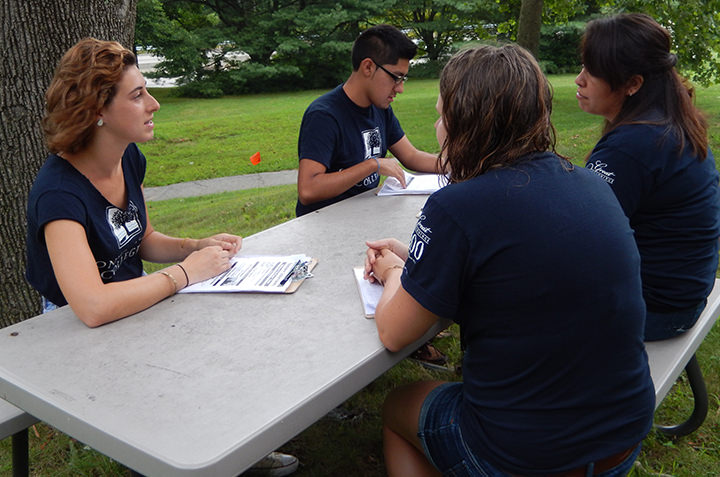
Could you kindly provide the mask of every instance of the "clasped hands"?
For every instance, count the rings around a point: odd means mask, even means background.
[[[408,246],[393,237],[379,240],[365,242],[368,247],[366,254],[364,273],[364,278],[372,283],[377,282],[384,285],[388,271],[394,268],[403,268],[408,256]]]

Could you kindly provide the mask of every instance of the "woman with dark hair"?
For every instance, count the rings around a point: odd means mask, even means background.
[[[642,340],[644,312],[639,271],[640,261],[628,222],[609,188],[588,171],[555,154],[549,85],[531,54],[516,45],[484,46],[462,51],[450,60],[441,74],[436,131],[450,184],[428,197],[408,246],[393,238],[367,242],[366,277],[385,285],[375,316],[380,339],[390,351],[400,350],[422,337],[442,316],[458,323],[465,352],[462,365],[463,383],[419,382],[396,389],[387,398],[383,411],[385,463],[390,475],[564,475],[623,475],[629,470],[652,423],[654,393]]]
[[[718,238],[720,234],[720,200],[715,159],[708,147],[707,121],[694,104],[694,91],[675,69],[677,57],[670,52],[671,38],[669,33],[647,14],[622,14],[589,22],[583,37],[581,47],[583,68],[576,79],[578,104],[583,111],[605,117],[602,137],[587,159],[587,166],[611,186],[630,222],[640,252],[643,293],[647,309],[645,340],[672,338],[692,327],[704,308],[713,285],[718,263]]]

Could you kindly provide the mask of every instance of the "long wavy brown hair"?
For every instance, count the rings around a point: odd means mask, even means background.
[[[464,50],[453,56],[442,71],[440,82],[440,95],[442,102],[442,117],[447,133],[440,155],[448,158],[442,166],[450,175],[450,182],[458,182],[470,179],[486,172],[491,168],[509,166],[533,153],[555,149],[555,131],[550,120],[552,97],[550,85],[532,55],[520,46],[513,44],[499,46],[485,45]]]
[[[111,102],[116,93],[116,86],[126,68],[137,64],[135,54],[117,42],[103,41],[92,38],[85,38],[74,45],[62,57],[46,94],[46,111],[42,124],[48,149],[54,153],[66,152],[73,153],[84,150],[93,137],[99,111]]]

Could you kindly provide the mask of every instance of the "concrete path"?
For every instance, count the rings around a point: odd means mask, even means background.
[[[147,201],[152,201],[199,196],[222,192],[291,184],[295,184],[297,180],[297,169],[273,172],[266,172],[193,181],[168,185],[169,186],[149,187],[145,188],[145,197]]]

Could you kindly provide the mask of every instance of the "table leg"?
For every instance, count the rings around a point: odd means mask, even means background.
[[[13,477],[28,477],[29,473],[29,451],[28,430],[25,429],[12,435],[12,451],[13,473]]]

